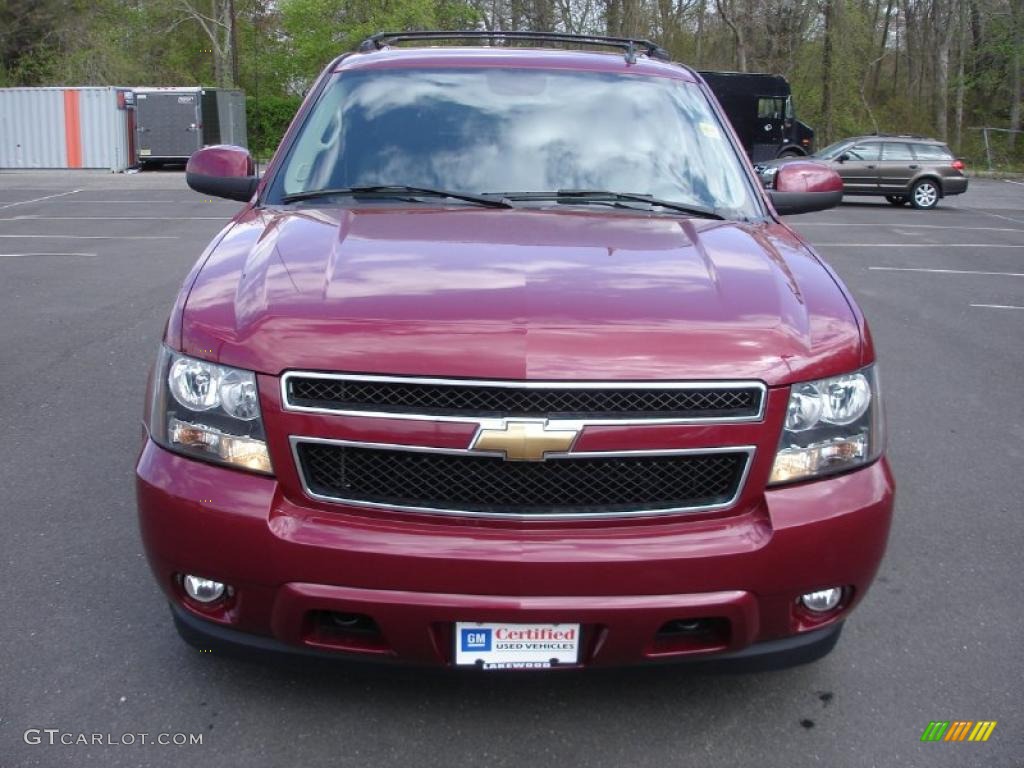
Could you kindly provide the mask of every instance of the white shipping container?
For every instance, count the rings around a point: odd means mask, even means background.
[[[0,88],[0,168],[15,169],[38,168],[65,168],[106,169],[116,173],[135,166],[133,97],[129,89],[113,87],[37,88]]]

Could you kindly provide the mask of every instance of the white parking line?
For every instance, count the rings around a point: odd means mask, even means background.
[[[970,304],[971,307],[981,308],[1004,309],[1013,309],[1024,310],[1024,306],[1005,305],[987,304]]]
[[[1004,179],[1005,182],[1017,185],[1020,185],[1024,186],[1024,182],[1006,179]],[[982,305],[977,305],[980,306]]]
[[[1020,224],[1024,224],[1024,219],[1019,219],[999,214],[992,213],[988,211],[972,208],[968,208],[968,210],[986,215],[992,217]]]
[[[793,225],[797,230],[806,227],[863,227],[878,228],[882,227],[896,229],[926,229],[949,230],[978,231],[1005,232],[1017,232],[1024,233],[1024,228],[967,227],[944,225],[884,223],[854,223],[832,222],[801,222]]]
[[[3,205],[0,205],[0,210],[22,205],[39,202],[74,194],[83,191],[80,189],[49,195],[29,200],[19,201]]]
[[[910,268],[879,266],[872,266],[867,268],[872,271],[924,272],[922,273],[949,274],[1002,276],[1024,277],[1024,273],[985,271],[922,268]]]
[[[237,202],[228,200],[197,198],[186,200],[100,200],[85,199],[65,200],[59,201],[63,204],[92,204],[96,205],[131,204],[156,205],[177,205],[198,203],[202,202],[213,203],[220,203],[226,205],[240,206]]]
[[[143,216],[135,217],[99,216],[91,217],[87,216],[83,217],[56,217],[32,215],[23,215],[14,217],[0,218],[0,221],[207,221],[225,221],[225,216],[211,217],[147,217]]]
[[[94,240],[96,239],[113,240],[141,240],[164,239],[178,239],[178,236],[147,236],[141,235],[137,236],[125,235],[54,235],[24,234],[0,234],[0,238],[11,239],[78,239]]]
[[[97,254],[91,253],[0,253],[0,259],[13,259],[25,256],[94,256]]]
[[[918,243],[828,243],[814,242],[815,247],[847,247],[870,248],[974,248],[978,249],[997,248],[1024,248],[1024,244],[955,243],[936,243],[932,244]]]

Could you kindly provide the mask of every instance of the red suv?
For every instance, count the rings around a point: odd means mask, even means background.
[[[832,649],[845,618],[866,593],[885,550],[893,498],[873,346],[863,315],[835,273],[778,215],[833,207],[843,191],[834,170],[805,160],[780,167],[772,191],[764,191],[715,99],[700,77],[645,41],[520,33],[538,46],[398,47],[399,42],[451,37],[452,33],[378,35],[324,69],[262,178],[240,147],[211,147],[192,155],[186,175],[193,189],[246,202],[197,262],[176,300],[151,378],[145,440],[137,466],[139,516],[146,552],[181,634],[192,644],[493,669],[614,665],[662,660],[715,659],[774,666],[812,660]],[[607,52],[552,49],[559,42],[611,49]]]

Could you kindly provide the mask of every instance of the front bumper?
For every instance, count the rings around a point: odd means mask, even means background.
[[[687,520],[686,515],[594,526],[543,524],[492,525],[473,521],[365,513],[340,506],[329,512],[288,499],[274,479],[209,465],[174,455],[147,441],[136,469],[140,524],[149,563],[171,603],[180,632],[194,643],[439,665],[450,665],[453,654],[452,626],[455,621],[580,622],[583,634],[581,665],[597,666],[691,659],[752,660],[774,665],[812,660],[832,648],[843,619],[864,595],[883,556],[891,519],[893,483],[885,460],[845,476],[765,492],[757,504],[729,516]],[[183,573],[195,573],[230,584],[235,592],[226,603],[208,609],[185,598],[176,577]],[[371,617],[379,633],[376,637],[324,636],[313,620],[325,611]],[[821,620],[804,614],[795,606],[798,595],[837,584],[848,588],[840,609]],[[672,621],[712,618],[727,629],[699,640],[666,637],[658,631]]]
[[[666,661],[683,662],[699,667],[702,672],[713,671],[746,672],[775,670],[816,661],[830,652],[838,641],[843,627],[842,621],[836,621],[821,628],[782,638],[756,643],[737,651],[708,654],[694,654],[665,657]],[[206,621],[172,601],[170,605],[173,620],[178,632],[187,643],[202,651],[261,661],[271,658],[290,660],[296,659],[335,662],[342,657],[338,652],[284,643],[276,638],[247,633]],[[357,661],[377,658],[348,653],[343,656],[347,660]]]

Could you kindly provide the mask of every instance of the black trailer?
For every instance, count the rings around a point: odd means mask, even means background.
[[[773,159],[779,157],[808,155],[814,151],[814,130],[796,118],[789,82],[783,76],[769,74],[703,71],[700,73],[721,104],[748,154],[754,162]]]
[[[156,87],[152,88],[135,88],[136,118],[136,144],[139,163],[181,162],[187,160],[193,152],[205,146],[216,144],[231,144],[247,147],[247,138],[244,94],[241,90],[194,87]]]

